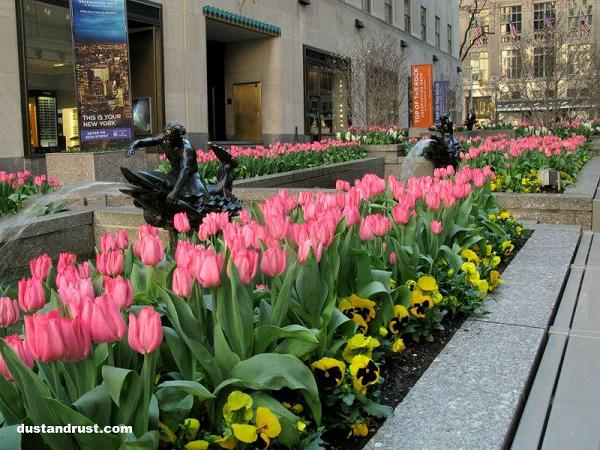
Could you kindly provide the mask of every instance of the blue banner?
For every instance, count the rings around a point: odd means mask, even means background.
[[[450,100],[450,90],[449,81],[435,81],[434,86],[434,113],[435,123],[437,124],[441,116],[445,114],[449,114]]]
[[[125,4],[126,0],[71,0],[71,15],[73,34],[75,73],[78,105],[80,145],[82,150],[118,149],[127,147],[132,138],[132,113],[130,91],[127,16]]]

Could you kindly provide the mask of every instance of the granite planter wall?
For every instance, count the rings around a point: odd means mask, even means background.
[[[372,145],[366,146],[369,157],[382,157],[385,161],[385,177],[392,175],[400,179],[404,165],[407,159],[406,154],[406,148],[405,144],[396,144],[392,145]],[[406,174],[409,176],[427,176],[433,174],[433,163],[422,157],[417,157],[410,160],[411,168],[410,173]]]
[[[147,161],[145,149],[139,149],[134,156],[128,158],[126,150],[88,153],[87,152],[71,153],[51,153],[46,155],[46,163],[48,175],[58,179],[62,185],[66,185],[99,181],[106,181],[117,182],[124,181],[120,169],[123,165],[133,171],[145,170],[147,166]]]

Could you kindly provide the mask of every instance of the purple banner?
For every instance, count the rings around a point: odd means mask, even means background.
[[[436,125],[438,123],[441,116],[445,114],[449,114],[450,99],[449,94],[449,81],[435,81],[434,86],[434,116]]]
[[[127,18],[125,0],[71,0],[71,12],[73,36],[76,85],[78,105],[80,144],[83,151],[126,148],[132,138],[132,113],[130,89]]]

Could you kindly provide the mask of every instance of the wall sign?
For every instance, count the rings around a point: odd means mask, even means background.
[[[82,150],[115,149],[125,148],[132,138],[132,113],[130,89],[127,22],[125,0],[71,0],[71,15],[73,34],[76,86],[78,103],[80,140]]]
[[[418,128],[426,128],[430,127],[434,124],[433,119],[433,101],[432,97],[433,93],[432,78],[432,64],[425,64],[423,65],[413,65],[411,68],[411,75],[412,109],[411,107],[412,121],[412,126]]]

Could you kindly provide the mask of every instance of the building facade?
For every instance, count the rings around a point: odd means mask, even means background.
[[[598,106],[593,87],[598,81],[598,44],[600,40],[600,28],[597,24],[600,13],[600,0],[564,0],[548,1],[496,0],[478,1],[485,6],[471,21],[473,0],[462,0],[460,11],[460,36],[467,36],[465,49],[469,49],[463,62],[463,98],[465,111],[473,110],[480,121],[501,121],[528,120],[539,114],[545,114],[553,120],[571,117],[594,116]]]
[[[405,64],[392,75],[396,88],[392,95],[397,123],[408,125],[410,64],[433,64],[434,80],[452,81],[457,106],[461,96],[458,53],[458,1],[418,0],[127,0],[131,97],[133,101],[134,132],[139,138],[157,132],[169,121],[185,123],[192,144],[203,148],[208,140],[221,141],[260,142],[307,140],[330,135],[366,120],[361,93],[368,89],[364,67],[353,60],[353,43],[362,41],[372,34],[383,33],[403,52]],[[30,169],[43,171],[45,153],[78,147],[77,96],[74,79],[72,34],[68,0],[0,0],[0,21],[4,37],[0,45],[3,63],[0,69],[0,94],[3,104],[0,122],[0,170]],[[118,97],[125,93],[114,77],[115,68],[99,67],[77,77],[88,81],[89,92]]]

